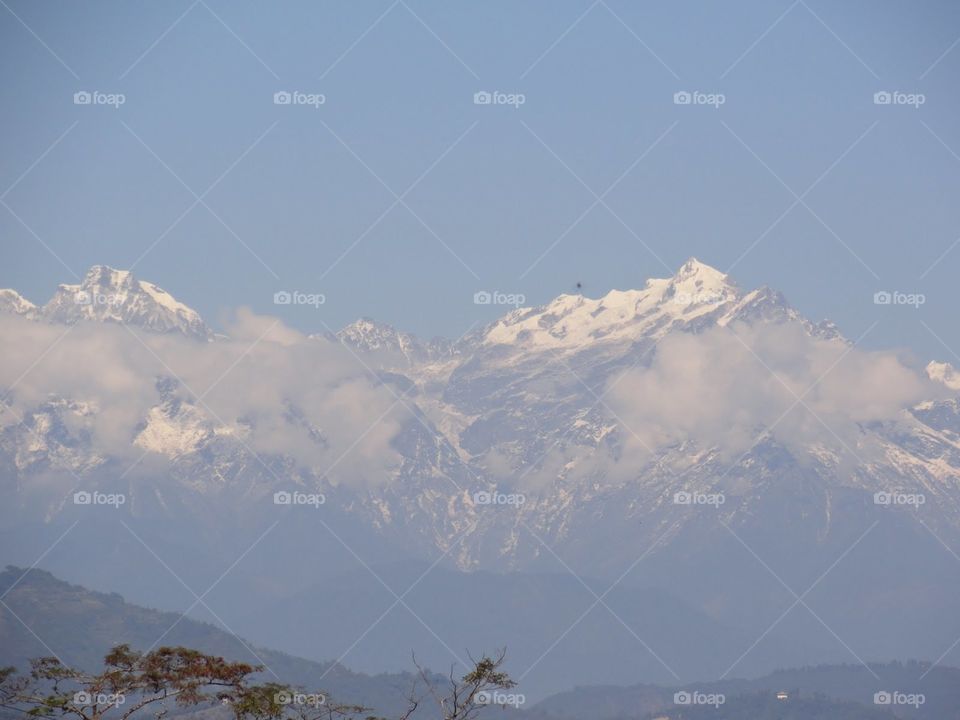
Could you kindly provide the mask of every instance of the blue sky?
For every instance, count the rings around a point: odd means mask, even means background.
[[[503,310],[471,302],[478,289],[524,294],[530,304],[544,302],[580,283],[593,297],[670,274],[690,255],[727,271],[744,287],[771,284],[814,321],[827,316],[868,347],[906,346],[923,359],[951,359],[960,346],[955,279],[960,255],[960,136],[958,95],[960,6],[949,2],[843,2],[637,3],[620,0],[527,2],[380,1],[346,2],[5,2],[0,9],[0,248],[0,287],[14,287],[38,303],[96,262],[128,269],[168,290],[213,321],[239,304],[279,316],[305,331],[323,331],[367,315],[419,334],[456,336]],[[321,309],[273,306],[273,292],[283,289],[325,294]],[[920,308],[873,305],[878,289],[926,295]],[[123,93],[123,106],[73,104],[75,91]],[[724,95],[721,107],[674,104],[678,90]],[[523,105],[475,105],[474,92],[523,93]],[[273,104],[278,90],[324,95],[320,106]],[[922,95],[924,104],[874,104],[878,90]]]

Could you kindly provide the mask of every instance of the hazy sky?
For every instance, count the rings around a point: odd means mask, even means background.
[[[715,3],[601,1],[479,2],[424,0],[271,3],[216,0],[153,2],[3,2],[0,6],[0,248],[0,287],[15,287],[36,303],[95,263],[130,268],[199,310],[214,325],[225,310],[244,304],[308,331],[323,331],[367,315],[419,334],[456,336],[505,309],[472,304],[477,289],[522,293],[532,305],[582,285],[594,297],[670,274],[690,255],[730,273],[746,288],[769,283],[814,321],[829,316],[853,340],[875,325],[863,342],[868,347],[906,346],[921,356],[959,362],[937,337],[960,354],[955,277],[960,263],[960,171],[960,6],[952,2],[826,2],[822,0]],[[273,306],[273,292],[283,289],[326,294],[321,308]],[[922,307],[873,305],[878,290],[925,294]],[[77,91],[123,94],[123,105],[73,103]],[[474,104],[478,90],[523,95],[524,104]],[[723,104],[674,104],[679,91],[722,94]],[[324,104],[274,104],[279,90],[324,96]],[[893,104],[874,104],[878,91],[900,92]]]

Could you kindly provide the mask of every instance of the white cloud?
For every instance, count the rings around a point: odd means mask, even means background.
[[[104,455],[135,459],[143,452],[134,442],[135,432],[161,400],[155,379],[174,376],[180,382],[175,397],[196,407],[193,427],[199,440],[207,427],[231,433],[259,455],[286,455],[321,474],[331,468],[330,481],[368,486],[383,482],[402,459],[391,445],[410,411],[386,388],[372,380],[354,356],[333,341],[307,337],[273,319],[240,308],[228,324],[229,338],[205,344],[176,335],[136,334],[116,324],[82,323],[70,329],[0,314],[0,330],[7,346],[0,360],[0,388],[16,384],[7,399],[21,416],[55,396],[84,402],[96,411],[63,415],[71,434],[89,433],[96,449]],[[625,478],[650,459],[650,450],[691,440],[701,449],[717,447],[729,458],[739,457],[766,431],[800,456],[807,445],[823,443],[844,453],[845,446],[864,456],[860,424],[897,419],[904,408],[947,392],[891,353],[865,352],[840,341],[811,338],[799,324],[711,329],[701,334],[676,333],[661,341],[648,368],[637,368],[614,380],[604,401],[623,427],[620,447],[597,450],[583,446],[556,448],[522,479],[525,490],[549,486],[558,476]],[[487,472],[502,480],[516,479],[516,458],[504,447],[486,455]],[[143,464],[154,468],[164,452],[183,452],[190,443],[161,441],[177,428],[168,424],[150,434],[155,452]]]
[[[649,368],[637,368],[614,380],[607,398],[610,407],[629,429],[625,429],[626,457],[635,461],[646,449],[692,440],[702,447],[717,447],[728,456],[743,453],[768,429],[776,440],[794,451],[818,442],[858,451],[859,423],[894,420],[906,408],[938,393],[925,377],[892,354],[861,351],[840,340],[823,340],[809,336],[798,323],[738,327],[715,328],[701,334],[678,334],[667,337],[660,344]]]
[[[334,342],[306,337],[276,321],[241,308],[228,326],[229,339],[203,344],[177,335],[132,334],[128,329],[114,324],[81,323],[72,328],[33,322],[11,315],[0,316],[0,329],[7,349],[0,360],[0,387],[15,385],[7,400],[21,416],[54,396],[90,403],[97,410],[88,417],[68,416],[72,431],[88,430],[98,451],[111,456],[136,458],[143,450],[133,444],[135,428],[162,399],[155,382],[158,377],[175,377],[180,384],[175,393],[182,402],[193,403],[205,423],[234,431],[257,454],[287,454],[321,474],[334,465],[331,482],[381,483],[400,459],[389,443],[400,430],[404,409],[389,390],[373,381],[356,359]]]

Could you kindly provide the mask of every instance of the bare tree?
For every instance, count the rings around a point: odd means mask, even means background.
[[[443,720],[472,720],[486,706],[499,703],[499,692],[513,688],[516,684],[507,673],[500,669],[505,660],[506,650],[502,649],[493,657],[484,655],[478,660],[470,659],[474,666],[471,671],[458,680],[455,676],[452,667],[448,677],[449,686],[446,694],[441,693],[427,671],[414,659],[420,680],[437,705]],[[420,701],[414,688],[410,696],[409,708],[400,720],[407,720],[416,711]]]

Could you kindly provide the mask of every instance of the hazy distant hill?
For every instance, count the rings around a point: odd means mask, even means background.
[[[753,720],[890,720],[890,712],[880,706],[868,706],[852,702],[831,700],[825,697],[807,697],[785,701],[779,700],[768,692],[729,698],[726,703],[717,707],[704,705],[646,716],[652,720],[666,718],[670,720],[739,720],[746,718]]]
[[[331,650],[337,655],[350,648],[344,662],[366,673],[384,666],[405,668],[412,648],[435,668],[444,668],[452,657],[445,645],[464,658],[464,652],[508,647],[508,668],[519,674],[532,667],[535,671],[525,675],[521,690],[532,700],[580,683],[679,682],[616,618],[620,619],[681,676],[683,681],[719,675],[731,663],[731,648],[748,648],[754,638],[746,632],[723,625],[681,599],[659,590],[633,587],[624,582],[603,598],[610,610],[598,606],[584,615],[595,599],[579,580],[568,574],[460,572],[418,563],[373,564],[372,569],[390,586],[401,590],[414,586],[403,599],[437,636],[432,636],[406,608],[399,606],[381,617],[396,601],[366,569],[329,577],[319,584],[229,622],[261,644],[280,646],[298,656],[318,659],[317,653]],[[790,657],[786,664],[798,666],[823,656],[815,645],[797,645],[789,652],[781,652],[777,657]],[[777,662],[766,647],[756,651],[754,667],[774,667]],[[598,595],[606,586],[588,577]],[[326,643],[316,645],[313,638],[322,633]],[[354,642],[363,634],[364,643]]]
[[[212,625],[180,617],[177,613],[163,612],[127,603],[120,595],[99,593],[61,581],[46,571],[8,567],[0,576],[0,666],[12,665],[24,671],[30,658],[54,654],[69,666],[92,670],[102,667],[103,654],[114,644],[126,643],[139,650],[146,650],[155,645],[183,645],[231,659],[265,666],[264,679],[274,680],[274,674],[286,683],[324,691],[337,700],[362,703],[385,712],[396,710],[404,705],[413,677],[402,673],[371,676],[353,672],[339,665],[309,661],[267,649],[256,647]]]
[[[735,718],[791,720],[795,718],[830,718],[834,719],[888,717],[891,709],[897,717],[936,720],[952,720],[960,717],[960,668],[936,666],[930,671],[930,663],[869,664],[876,677],[861,665],[825,665],[778,671],[754,680],[738,679],[685,686],[684,690],[725,695],[726,702],[717,709],[681,707],[674,704],[675,688],[641,684],[629,687],[601,686],[585,686],[552,696],[529,709],[534,716],[565,719],[589,717],[593,720],[640,720],[656,716],[668,716],[671,720],[709,718],[716,720]],[[895,707],[874,705],[874,694],[882,691],[924,695],[924,702],[918,707],[907,706]],[[775,696],[778,691],[786,691],[790,698],[786,701],[777,701]]]
[[[106,649],[123,642],[144,650],[159,642],[166,645],[184,645],[236,660],[265,665],[284,682],[328,692],[334,699],[368,705],[391,717],[403,709],[413,676],[403,673],[370,676],[348,670],[343,666],[313,661],[254,646],[214,626],[125,602],[120,595],[99,593],[61,581],[46,571],[8,567],[0,576],[0,666],[13,665],[24,669],[30,658],[54,654],[70,665],[91,670],[100,667]],[[860,665],[827,665],[779,671],[755,680],[732,680],[673,688],[652,685],[618,686],[582,686],[553,696],[518,713],[534,720],[647,720],[664,717],[674,720],[750,718],[754,720],[868,720],[892,717],[888,708],[873,705],[873,694],[881,690],[924,694],[925,702],[916,710],[909,707],[892,708],[897,717],[925,720],[955,720],[960,717],[960,669],[938,666],[929,671],[929,663],[870,664],[878,679]],[[726,701],[718,707],[677,706],[673,694],[680,689],[725,695]],[[779,690],[789,691],[789,701],[777,701],[774,694]],[[208,720],[218,720],[217,708],[200,714]],[[500,708],[483,713],[492,716]]]

